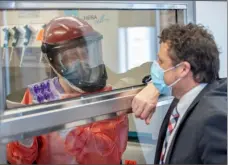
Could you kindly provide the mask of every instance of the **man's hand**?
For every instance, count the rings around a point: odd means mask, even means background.
[[[159,94],[160,96],[159,92],[155,86],[151,83],[150,83],[141,91],[135,96],[132,102],[132,110],[135,115],[138,118],[142,118],[140,119],[145,120],[146,124],[149,124],[153,114],[155,112],[157,101],[158,103]]]

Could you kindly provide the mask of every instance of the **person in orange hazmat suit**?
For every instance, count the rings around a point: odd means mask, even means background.
[[[112,90],[111,86],[106,85],[107,76],[105,66],[102,59],[102,47],[101,43],[103,35],[96,31],[85,21],[76,17],[57,17],[49,22],[44,29],[41,49],[54,72],[56,73],[56,77],[37,83],[28,86],[22,101],[23,104],[30,104],[47,102],[84,94],[108,91]],[[97,164],[120,164],[122,155],[126,148],[128,135],[128,119],[126,115],[122,115],[115,118],[101,121],[78,127],[51,133],[19,141],[12,142],[7,145],[7,159],[10,164]]]

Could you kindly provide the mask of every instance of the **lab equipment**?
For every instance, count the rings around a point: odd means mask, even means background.
[[[17,27],[14,27],[12,28],[13,32],[13,36],[12,34],[13,39],[12,44],[12,48],[10,56],[10,60],[11,62],[14,50],[18,43],[20,35],[20,32]]]
[[[23,46],[21,58],[20,63],[20,68],[22,65],[26,49],[30,41],[32,35],[32,31],[30,27],[28,26],[30,25],[26,25],[24,26],[25,32],[24,41]]]
[[[9,45],[9,41],[11,36],[10,32],[8,28],[3,28],[3,32],[5,33],[4,36],[3,53],[3,55],[2,59],[4,60],[6,52],[6,48],[7,49]]]

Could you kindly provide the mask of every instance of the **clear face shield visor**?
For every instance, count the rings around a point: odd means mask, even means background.
[[[64,70],[60,72],[62,72],[71,71],[74,67],[76,65],[79,63],[84,67],[94,68],[99,66],[100,65],[105,64],[103,63],[102,54],[102,49],[100,40],[86,45],[81,45],[77,46],[74,48],[72,48],[58,52],[56,59],[57,65],[58,65]]]
[[[98,40],[88,41],[83,38],[83,40],[70,41],[70,43],[55,47],[54,47],[52,51],[54,55],[51,63],[53,69],[56,73],[64,78],[68,84],[72,87],[80,88],[81,90],[90,92],[95,91],[102,88],[106,85],[107,76],[104,63],[102,57],[102,46],[101,39]]]

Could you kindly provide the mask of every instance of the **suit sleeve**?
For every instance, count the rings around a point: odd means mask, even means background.
[[[207,119],[205,124],[204,126],[203,133],[201,139],[199,143],[199,150],[201,153],[201,159],[204,164],[227,164],[227,116],[224,112],[219,114],[211,114],[211,116]]]
[[[66,146],[71,154],[76,155],[76,159],[79,164],[119,164],[121,160],[122,155],[125,150],[127,145],[128,133],[128,116],[122,116],[115,119],[107,120],[90,124],[89,126],[79,127],[70,133],[71,134],[66,141],[67,142]]]
[[[28,141],[20,141],[12,142],[7,144],[7,159],[9,163],[14,164],[31,164],[35,162],[38,156],[38,142],[36,137],[32,138],[26,140]],[[31,104],[32,102],[32,98],[28,89],[25,93],[25,94],[22,101],[23,104]]]

